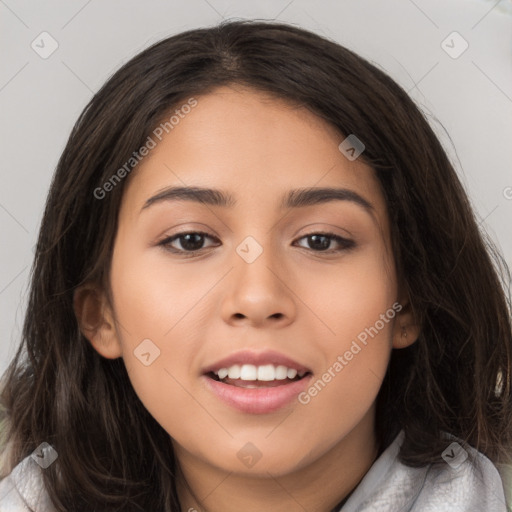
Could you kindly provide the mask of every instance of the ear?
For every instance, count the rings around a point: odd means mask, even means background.
[[[122,356],[121,346],[115,326],[113,312],[105,293],[99,286],[91,283],[87,283],[80,286],[75,290],[73,300],[73,305],[76,317],[81,331],[99,354],[106,358],[113,359],[118,358]]]
[[[393,331],[393,340],[392,347],[398,349],[407,347],[413,344],[418,338],[421,331],[421,327],[417,322],[408,295],[403,294],[401,299],[398,303],[401,307],[399,311],[397,306],[397,314],[395,320]]]

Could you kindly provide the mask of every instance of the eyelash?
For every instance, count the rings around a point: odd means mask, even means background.
[[[217,238],[205,232],[199,231],[188,231],[186,232],[178,233],[162,240],[158,245],[163,247],[163,249],[172,253],[179,254],[185,257],[194,257],[207,248],[203,248],[191,251],[176,249],[170,246],[170,243],[187,235],[198,235],[205,236],[212,239],[218,240]],[[327,237],[339,243],[342,248],[338,249],[323,250],[317,251],[309,248],[301,247],[320,254],[333,254],[338,253],[352,249],[356,246],[355,242],[330,232],[313,232],[304,235],[296,240],[301,240],[313,236],[320,236]]]

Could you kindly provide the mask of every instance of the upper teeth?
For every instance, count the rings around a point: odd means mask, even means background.
[[[298,373],[296,369],[291,368],[281,365],[275,366],[271,364],[257,366],[249,364],[240,365],[236,364],[228,368],[221,368],[214,372],[219,378],[221,380],[227,377],[231,379],[239,379],[249,381],[258,380],[262,381],[283,380],[288,378],[292,379],[299,375],[299,377],[303,377],[306,372],[302,371]]]

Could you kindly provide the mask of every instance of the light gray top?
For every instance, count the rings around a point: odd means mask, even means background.
[[[508,512],[502,479],[497,469],[487,457],[470,447],[468,451],[476,456],[475,465],[471,464],[470,459],[464,457],[465,452],[459,444],[450,449],[451,443],[458,440],[449,434],[444,459],[450,462],[436,468],[430,465],[420,468],[412,468],[404,465],[396,458],[404,436],[403,430],[374,463],[340,511],[349,512]]]

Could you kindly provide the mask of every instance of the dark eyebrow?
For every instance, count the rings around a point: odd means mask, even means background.
[[[281,204],[281,208],[294,208],[314,205],[334,201],[350,201],[364,208],[369,213],[373,214],[374,209],[372,204],[360,195],[352,190],[343,188],[338,188],[324,187],[322,188],[307,188],[291,190],[283,200]]]
[[[337,200],[342,201],[350,201],[362,207],[369,213],[373,215],[374,211],[373,205],[357,193],[349,189],[324,187],[320,188],[311,188],[295,189],[288,192],[282,200],[280,206],[281,209],[297,208],[315,205]],[[180,200],[199,202],[213,206],[217,206],[230,208],[236,205],[236,201],[232,195],[221,190],[194,186],[179,186],[166,188],[148,199],[143,206],[141,210],[143,210],[154,204],[165,201]]]

